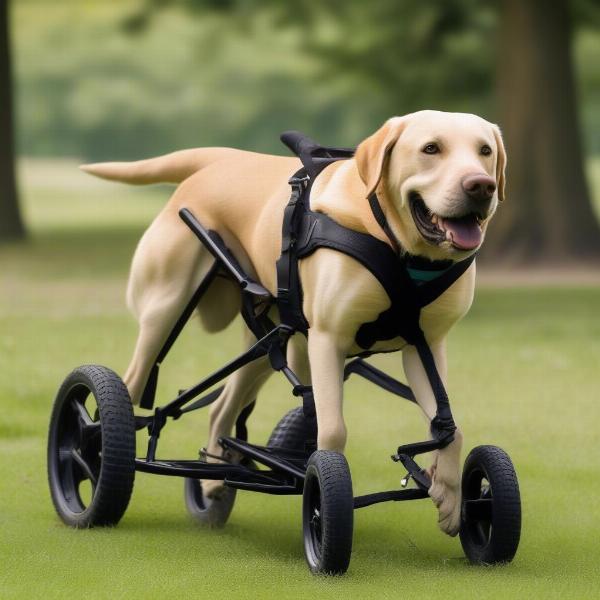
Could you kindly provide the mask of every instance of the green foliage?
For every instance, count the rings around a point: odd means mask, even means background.
[[[311,85],[317,70],[316,60],[300,53],[300,35],[287,29],[277,30],[267,14],[252,21],[252,36],[241,36],[229,30],[226,18],[220,15],[205,15],[200,19],[178,10],[164,12],[144,33],[137,36],[127,35],[119,25],[126,9],[100,10],[66,4],[57,9],[42,29],[27,27],[34,13],[26,14],[25,7],[33,9],[34,3],[21,6],[22,35],[18,37],[17,67],[20,81],[19,91],[21,150],[29,154],[79,154],[89,158],[117,158],[159,153],[182,147],[202,145],[236,145],[265,150],[279,150],[277,135],[284,129],[294,127],[318,133],[330,132],[331,137],[348,125],[362,105],[356,98],[352,114],[338,109],[346,92],[337,84]],[[354,141],[368,130],[350,127],[348,142]]]
[[[39,155],[76,155],[91,159],[140,157],[198,145],[230,145],[266,151],[282,152],[277,135],[286,128],[302,129],[327,144],[353,145],[390,116],[426,107],[475,112],[494,119],[493,78],[495,60],[499,60],[495,47],[496,4],[471,0],[342,1],[285,3],[272,0],[233,0],[226,2],[192,2],[185,0],[68,0],[50,5],[44,0],[20,0],[13,5],[20,152]],[[600,152],[600,110],[598,76],[594,66],[600,63],[600,35],[590,26],[596,13],[588,0],[578,0],[576,17],[582,28],[575,47],[581,91],[582,121],[590,149]]]
[[[600,41],[599,28],[584,28],[578,36],[575,50],[575,54],[580,75],[579,81],[580,121],[583,127],[584,138],[587,142],[587,148],[590,153],[600,154],[600,67]],[[600,24],[600,17],[598,23]]]

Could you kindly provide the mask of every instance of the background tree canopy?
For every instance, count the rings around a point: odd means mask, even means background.
[[[600,155],[600,5],[592,0],[486,0],[402,0],[347,0],[280,2],[276,0],[69,0],[50,6],[43,0],[13,2],[17,93],[17,140],[20,153],[32,156],[76,156],[86,160],[141,158],[191,146],[226,145],[282,154],[278,133],[289,128],[301,129],[325,144],[353,146],[392,116],[425,108],[476,113],[502,126],[509,154],[508,202],[495,221],[481,256],[509,263],[591,261],[595,264],[600,256],[600,232],[584,172],[586,155]],[[0,238],[21,235],[18,219],[2,218],[2,214],[17,215],[16,201],[0,201]]]
[[[498,18],[495,4],[470,0],[339,2],[294,4],[295,14],[290,14],[277,3],[240,2],[233,10],[228,3],[215,3],[221,10],[212,10],[206,2],[187,3],[201,8],[191,12],[184,2],[164,2],[144,24],[134,32],[135,19],[147,6],[136,0],[65,0],[48,7],[46,0],[18,0],[13,7],[19,151],[29,155],[74,155],[87,159],[134,158],[196,145],[232,145],[251,149],[282,152],[277,135],[286,128],[299,128],[327,143],[354,145],[388,117],[426,107],[474,112],[493,120],[498,117],[494,99],[495,40]],[[600,38],[594,28],[579,26],[574,51],[580,94],[582,129],[588,153],[600,153]]]

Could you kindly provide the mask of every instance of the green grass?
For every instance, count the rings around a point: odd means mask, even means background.
[[[46,430],[52,399],[63,377],[76,365],[89,362],[103,363],[123,373],[135,341],[135,324],[125,310],[123,296],[129,260],[140,233],[164,201],[165,193],[87,182],[75,173],[55,180],[36,163],[25,170],[27,212],[35,234],[30,245],[0,247],[0,597],[175,598],[588,598],[597,597],[600,521],[598,365],[600,361],[600,288],[479,289],[474,308],[450,336],[450,391],[456,416],[465,434],[467,448],[484,443],[498,444],[510,452],[519,472],[524,514],[521,546],[513,564],[497,568],[474,568],[465,563],[459,541],[438,532],[435,511],[430,501],[381,505],[356,512],[353,561],[346,577],[330,579],[310,577],[304,563],[301,538],[300,498],[240,493],[231,520],[223,531],[203,531],[188,518],[183,505],[181,480],[139,474],[130,507],[117,529],[74,531],[60,524],[50,502],[45,473]],[[388,458],[399,443],[422,439],[426,429],[417,409],[356,379],[347,383],[346,412],[350,436],[348,454],[357,494],[396,487],[404,471]],[[158,393],[163,401],[240,350],[240,323],[217,337],[199,336],[196,322],[189,326],[165,363]],[[158,448],[161,456],[193,457],[206,438],[207,414],[195,413],[167,427]],[[275,375],[266,387],[250,423],[252,440],[263,443],[279,417],[295,403],[286,384]],[[400,357],[389,354],[376,362],[401,376]]]

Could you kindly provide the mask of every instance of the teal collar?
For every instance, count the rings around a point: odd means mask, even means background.
[[[406,254],[404,257],[407,271],[410,277],[417,285],[437,279],[439,277],[453,267],[454,263],[450,260],[444,260],[432,261],[424,257]]]
[[[447,271],[452,267],[452,263],[450,266],[440,269],[431,270],[431,269],[426,270],[407,267],[407,270],[411,279],[417,284],[428,282],[433,280],[437,278]]]

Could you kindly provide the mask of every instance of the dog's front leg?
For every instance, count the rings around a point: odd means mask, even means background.
[[[318,448],[340,452],[344,451],[347,433],[343,417],[342,403],[343,399],[343,372],[346,353],[340,346],[336,335],[318,329],[310,328],[308,338],[308,352],[318,426]]]
[[[439,511],[439,525],[441,530],[452,536],[458,533],[460,522],[461,497],[460,488],[460,456],[462,445],[462,433],[457,429],[454,437],[454,441],[445,448],[436,452],[433,462],[429,470],[432,480],[432,484],[428,492]],[[403,360],[405,373],[419,405],[430,423],[436,413],[436,401],[423,366],[415,347],[409,346],[403,352]],[[445,385],[447,373],[445,340],[431,346],[431,350],[433,354],[439,374]]]

